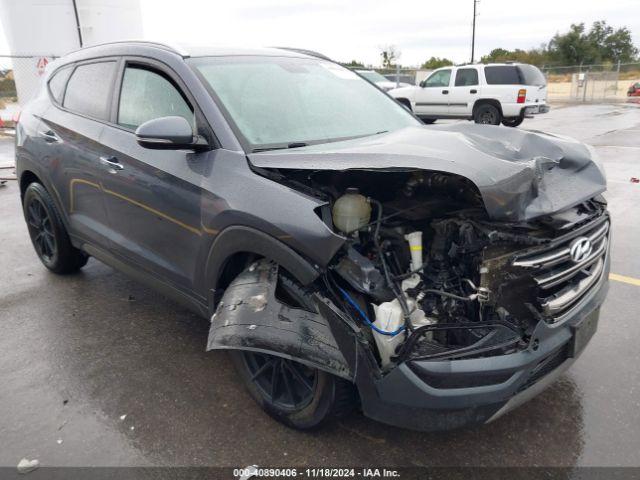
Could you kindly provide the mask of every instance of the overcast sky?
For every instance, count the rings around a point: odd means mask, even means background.
[[[401,51],[401,64],[415,65],[432,56],[448,57],[456,62],[469,61],[473,0],[448,0],[444,1],[410,0],[367,1],[363,0],[243,0],[221,1],[181,0],[141,0],[145,34],[147,38],[196,43],[260,46],[292,46],[317,50],[339,61],[357,60],[376,65],[380,63],[380,45],[395,44]],[[478,6],[477,31],[477,58],[496,47],[513,48],[530,48],[549,40],[556,32],[568,29],[571,23],[584,22],[589,24],[602,18],[614,26],[628,26],[634,34],[634,42],[640,46],[640,0],[481,0]]]
[[[432,56],[447,57],[458,63],[470,61],[470,49],[473,0],[389,0],[385,1],[359,0],[141,0],[144,36],[149,39],[200,44],[251,46],[291,46],[319,51],[338,61],[358,60],[376,66],[380,65],[380,46],[395,45],[401,52],[400,62],[406,66],[418,65]],[[566,31],[571,23],[584,22],[589,24],[602,18],[615,27],[627,25],[634,35],[635,44],[640,47],[640,0],[481,0],[478,6],[476,59],[496,47],[527,49],[548,41],[556,32]],[[0,29],[0,50],[9,52]]]

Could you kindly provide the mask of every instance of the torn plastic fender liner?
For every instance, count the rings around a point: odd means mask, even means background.
[[[212,318],[207,347],[207,351],[215,349],[233,349],[259,351],[295,360],[350,380],[352,379],[351,370],[337,345],[327,321],[318,313],[291,307],[279,301],[275,295],[278,276],[278,267],[275,263],[263,260],[254,264],[234,279],[227,289]]]

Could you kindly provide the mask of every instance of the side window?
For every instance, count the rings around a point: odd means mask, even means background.
[[[181,116],[188,120],[191,125],[195,124],[193,110],[180,92],[172,82],[161,74],[145,68],[137,67],[126,67],[121,88],[117,123],[121,125],[133,129],[147,121],[156,118],[168,116]]]
[[[518,69],[514,66],[488,66],[484,68],[485,76],[487,84],[494,85],[517,85],[522,83]]]
[[[429,77],[427,79],[424,83],[424,87],[448,87],[450,82],[451,70],[448,69],[444,70],[440,70],[434,73]]]
[[[463,68],[457,70],[455,81],[455,86],[473,86],[478,85],[478,71],[474,68]]]
[[[66,84],[73,70],[74,69],[70,66],[64,67],[57,71],[51,78],[48,83],[50,91],[56,102],[60,103],[62,102]]]
[[[109,115],[109,97],[112,86],[113,76],[116,69],[116,61],[109,61],[81,65],[77,66],[68,82],[63,105],[70,110],[98,119],[107,120]]]

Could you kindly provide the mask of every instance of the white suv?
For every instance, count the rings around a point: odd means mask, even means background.
[[[477,123],[497,125],[501,123],[513,127],[520,125],[525,117],[550,111],[546,101],[546,79],[540,70],[534,66],[526,64],[505,63],[499,64],[452,66],[437,69],[418,86],[395,89],[387,92],[393,97],[410,109],[426,123],[433,123],[436,119],[451,118],[472,119]]]

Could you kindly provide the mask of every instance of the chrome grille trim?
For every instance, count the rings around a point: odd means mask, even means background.
[[[569,279],[582,270],[590,266],[598,260],[603,255],[606,250],[607,240],[605,237],[599,244],[591,255],[580,263],[574,264],[568,268],[563,268],[551,271],[551,272],[545,275],[533,277],[535,281],[542,289],[547,289],[555,286]]]
[[[594,284],[600,280],[604,269],[604,258],[599,258],[593,268],[589,275],[579,281],[574,285],[570,285],[558,293],[546,299],[542,303],[543,312],[550,315],[555,315],[563,311],[568,308],[586,293]]]
[[[610,222],[606,215],[596,220],[567,234],[560,237],[549,246],[517,255],[512,262],[513,266],[532,271],[530,276],[539,289],[539,307],[541,312],[552,319],[553,323],[559,322],[600,284],[604,274],[607,253],[609,248],[609,234]],[[593,251],[587,258],[577,263],[571,259],[570,250],[571,245],[578,237],[587,237],[593,245]]]
[[[529,267],[541,268],[550,267],[569,260],[570,258],[570,246],[552,252],[531,256],[525,256],[520,258],[513,262],[514,266],[531,268]],[[607,222],[586,237],[591,241],[591,243],[595,245],[601,238],[607,234],[609,227],[609,223]]]

